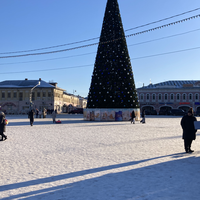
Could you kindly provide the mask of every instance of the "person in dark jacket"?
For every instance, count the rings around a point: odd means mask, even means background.
[[[36,107],[36,118],[38,118],[39,112],[39,111]]]
[[[197,121],[196,117],[194,117],[193,112],[193,110],[189,109],[187,114],[181,119],[181,124],[183,131],[183,137],[182,137],[184,140],[184,146],[186,153],[190,153],[194,152],[191,148],[192,141],[196,139],[196,133],[197,131],[194,126],[194,121]]]
[[[135,116],[136,118],[135,114],[134,109],[131,114],[131,123],[135,124]]]
[[[143,110],[141,115],[142,119],[140,122],[141,123],[145,123],[145,109]]]
[[[43,118],[46,118],[46,109],[44,107],[43,112]]]
[[[29,113],[30,125],[33,126],[34,118],[34,114],[35,114],[33,109],[29,111]]]
[[[0,130],[1,140],[0,141],[3,141],[4,138],[6,141],[7,137],[5,134],[4,136],[4,133],[6,129],[5,114],[2,112],[0,112]]]

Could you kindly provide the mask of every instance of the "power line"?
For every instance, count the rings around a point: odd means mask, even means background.
[[[180,16],[185,14],[199,10],[200,8],[196,8],[196,9],[181,13],[182,14],[179,14],[166,18],[159,20],[149,23],[139,26],[135,27],[136,28],[132,28],[125,30],[128,31],[133,30],[139,28],[150,25],[160,22],[170,19],[172,19],[172,18]]]
[[[0,73],[1,74],[12,74],[27,73],[39,72],[50,71],[69,69],[82,68],[92,66],[94,66],[94,64],[86,64],[88,65],[84,65],[71,67],[55,68],[51,69],[35,70],[27,71],[22,71],[18,72],[20,71],[12,72],[4,72]],[[193,48],[185,49],[169,52],[168,52],[157,54],[146,56],[134,58],[131,58],[131,60],[141,59],[153,57],[165,55],[177,53],[188,51],[200,49],[200,47],[195,47]]]
[[[6,63],[0,63],[0,65],[4,65],[19,64],[32,63],[37,62],[41,62],[45,61],[56,60],[70,58],[75,57],[88,55],[96,53],[97,52],[92,52],[83,54],[69,56],[54,58],[50,59],[46,59],[31,61],[20,62]]]
[[[23,57],[30,56],[43,55],[48,54],[59,53],[74,50],[78,49],[92,46],[97,45],[106,44],[120,40],[124,38],[118,38],[110,41],[94,43],[81,46],[75,47],[72,48],[59,50],[55,51],[45,52],[29,54],[16,55],[10,56],[4,56],[0,57],[0,59],[6,58],[10,58]],[[197,15],[190,17],[177,21],[163,25],[153,28],[143,31],[135,33],[125,36],[126,39],[128,37],[130,37],[135,36],[141,34],[147,33],[148,32],[157,30],[163,28],[183,22],[200,17],[200,13],[199,15]]]
[[[169,52],[157,54],[146,56],[144,56],[130,59],[133,60],[140,59],[153,57],[165,55],[170,54],[178,53],[188,51],[200,49],[200,47],[195,47],[193,48],[180,50]]]
[[[83,56],[84,56],[96,53],[97,52],[91,52],[89,53],[88,53],[76,55],[61,57],[56,58],[46,59],[31,61],[22,62],[6,63],[1,63],[0,65],[4,65],[19,64],[31,63],[38,62],[46,61],[55,60],[70,58],[74,57]],[[139,45],[152,42],[161,40],[173,37],[179,36],[190,33],[197,31],[200,31],[200,29],[196,29],[194,30],[193,30],[181,33],[168,36],[155,39],[142,42],[128,45],[128,47]]]
[[[48,49],[61,47],[71,45],[87,42],[94,40],[99,39],[99,37],[95,37],[95,38],[88,39],[80,41],[64,44],[58,45],[47,47],[34,49],[30,50],[18,51],[12,52],[8,52],[0,53],[1,54],[9,54],[22,53],[36,51],[44,50]],[[200,8],[198,8],[185,12],[169,17],[159,20],[152,22],[142,25],[135,27],[125,30],[125,32],[126,32],[140,28],[151,25],[157,23],[168,20],[169,19],[170,19],[183,15],[199,10],[200,10]]]

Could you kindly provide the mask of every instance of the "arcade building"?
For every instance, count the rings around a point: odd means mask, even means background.
[[[151,113],[156,110],[157,114],[160,112],[164,111],[168,111],[172,109],[181,109],[187,112],[187,110],[191,107],[193,107],[194,111],[200,111],[200,80],[185,80],[181,81],[168,81],[155,84],[150,83],[148,86],[144,86],[140,88],[137,89],[138,95],[138,97],[140,101],[140,104],[141,112],[144,108],[147,112]]]

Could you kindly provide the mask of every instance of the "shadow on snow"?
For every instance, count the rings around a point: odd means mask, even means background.
[[[95,173],[116,169],[123,167],[133,166],[143,162],[147,162],[153,160],[166,157],[181,158],[176,160],[138,168],[115,173],[109,172],[105,175],[97,177],[58,186],[41,189],[21,194],[13,195],[9,197],[1,198],[1,200],[5,200],[18,198],[35,199],[50,198],[57,199],[67,197],[67,199],[118,199],[122,200],[142,198],[147,199],[154,195],[154,199],[177,199],[177,195],[181,199],[196,199],[192,196],[199,196],[200,192],[197,188],[200,182],[200,174],[196,171],[199,169],[200,157],[194,157],[184,153],[178,153],[165,156],[156,157],[151,159],[147,159],[139,161],[135,161],[119,164],[96,168],[55,176],[34,180],[0,186],[0,191],[4,191],[23,188],[24,187],[35,186],[39,184],[51,183],[52,182],[87,175],[91,175]],[[188,191],[188,185],[190,189],[190,194]],[[182,198],[178,195],[181,195],[185,198]]]

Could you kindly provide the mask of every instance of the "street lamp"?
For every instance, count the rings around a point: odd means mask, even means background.
[[[76,91],[77,90],[73,90],[73,108],[74,106],[74,95]]]
[[[30,92],[30,110],[32,107],[32,103],[33,105],[32,100],[32,92],[39,84],[40,86],[40,82],[39,80],[38,84],[33,87]]]

